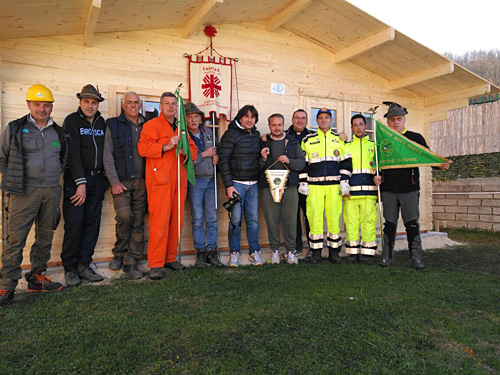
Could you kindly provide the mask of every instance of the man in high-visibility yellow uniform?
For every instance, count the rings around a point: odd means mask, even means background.
[[[317,265],[321,260],[321,254],[323,247],[323,213],[325,213],[328,228],[327,241],[329,252],[329,261],[335,264],[341,263],[339,255],[342,245],[339,225],[339,221],[342,210],[342,195],[349,195],[349,180],[352,170],[351,156],[345,149],[345,143],[340,138],[330,127],[332,123],[332,114],[329,109],[323,108],[318,111],[316,119],[319,127],[318,132],[307,136],[302,142],[302,148],[305,153],[306,163],[306,172],[300,174],[299,193],[307,195],[306,208],[307,216],[310,226],[309,245],[313,253],[311,262]]]
[[[366,133],[366,119],[361,113],[351,117],[352,141],[346,144],[345,149],[351,156],[353,170],[349,181],[350,193],[344,197],[344,221],[346,229],[346,235],[345,250],[348,255],[349,262],[372,263],[377,248],[376,239],[376,225],[378,217],[376,204],[377,198],[377,186],[380,185],[381,177],[375,176],[376,172],[374,156],[375,150],[375,144]],[[360,241],[359,230],[361,225],[361,236]]]

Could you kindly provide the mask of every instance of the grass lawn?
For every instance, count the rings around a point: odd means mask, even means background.
[[[51,294],[18,294],[13,305],[0,310],[0,374],[318,374],[500,374],[500,241],[498,233],[454,231],[449,233],[452,239],[471,242],[464,246],[425,252],[424,257],[426,269],[421,272],[409,269],[408,252],[397,252],[396,266],[386,269],[376,266],[344,264],[335,266],[325,262],[317,266],[308,264],[197,270],[188,270],[157,282],[117,280],[102,286],[86,285]]]

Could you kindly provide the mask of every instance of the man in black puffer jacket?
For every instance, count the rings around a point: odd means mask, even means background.
[[[262,260],[260,254],[260,247],[258,239],[259,232],[258,211],[258,191],[260,144],[260,132],[254,127],[258,120],[258,113],[254,106],[246,105],[239,110],[235,118],[229,125],[228,129],[222,137],[219,147],[219,167],[222,179],[226,189],[227,197],[233,198],[235,193],[239,195],[242,200],[233,206],[230,212],[230,221],[228,233],[228,241],[231,254],[229,266],[238,267],[238,260],[240,249],[242,212],[244,208],[247,227],[247,236],[249,247],[250,259],[253,265],[262,265]]]

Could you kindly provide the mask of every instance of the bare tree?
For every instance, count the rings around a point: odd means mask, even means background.
[[[488,51],[481,50],[471,51],[465,53],[461,55],[458,55],[448,52],[443,55],[489,81],[497,85],[500,85],[500,49],[493,49]]]

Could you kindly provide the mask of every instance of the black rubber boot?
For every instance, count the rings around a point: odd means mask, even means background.
[[[359,261],[359,263],[368,264],[372,264],[374,256],[370,255],[364,255],[360,254]]]
[[[197,252],[195,265],[193,265],[197,268],[202,268],[210,266],[209,262],[208,264],[207,261],[207,251],[204,249],[198,249]]]
[[[310,261],[311,264],[317,264],[321,263],[322,259],[321,252],[322,254],[322,249],[315,249],[313,250],[312,251],[312,257]]]
[[[347,259],[348,259],[349,264],[350,263],[357,263],[359,262],[359,258],[358,254],[350,254]]]
[[[397,224],[390,222],[386,222],[384,228],[383,241],[383,245],[382,254],[383,258],[379,265],[383,267],[388,267],[394,264],[393,256],[397,226]]]
[[[420,229],[419,224],[417,220],[413,220],[405,223],[405,227],[407,236],[408,245],[410,253],[410,259],[416,262],[411,263],[416,265],[417,263],[418,267],[411,267],[420,269],[423,268],[423,263],[420,268],[420,264],[422,260],[422,246],[420,234]]]
[[[328,261],[332,263],[333,264],[340,264],[342,261],[340,257],[339,256],[340,250],[338,249],[329,248],[329,252]]]

